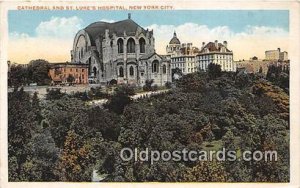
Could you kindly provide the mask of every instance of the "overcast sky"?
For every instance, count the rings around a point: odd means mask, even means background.
[[[228,10],[224,11],[214,10],[204,10],[190,11],[175,10],[173,11],[131,11],[131,18],[142,27],[154,30],[155,44],[158,53],[165,54],[165,48],[172,37],[175,30],[181,42],[191,42],[196,46],[201,47],[201,43],[217,40],[221,41],[227,40],[229,49],[234,51],[234,60],[244,59],[248,59],[254,55],[264,59],[264,51],[279,48],[288,51],[289,19],[289,11],[279,10],[247,11]],[[19,11],[9,11],[9,60],[19,63],[26,63],[33,59],[45,59],[51,62],[59,62],[70,61],[70,51],[72,47],[73,39],[77,31],[96,21],[103,21],[112,22],[127,19],[128,11]]]

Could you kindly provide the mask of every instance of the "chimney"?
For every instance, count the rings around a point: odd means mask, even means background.
[[[224,41],[223,44],[227,49],[227,41]]]
[[[281,50],[279,47],[278,49],[279,53]]]
[[[218,50],[218,40],[215,40],[215,46]]]
[[[131,19],[131,13],[128,13],[128,19]]]
[[[202,42],[201,50],[202,49],[203,49],[205,45],[205,42]]]

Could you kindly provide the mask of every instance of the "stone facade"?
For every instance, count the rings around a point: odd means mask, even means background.
[[[167,82],[171,81],[170,70],[170,62],[155,52],[155,40],[153,35],[153,31],[146,30],[132,20],[129,13],[128,19],[113,23],[99,22],[93,23],[78,32],[75,37],[72,51],[71,52],[71,62],[77,64],[87,64],[89,68],[89,83],[108,83],[114,80],[119,84],[129,84],[143,86],[147,79],[153,79],[155,84],[159,86],[163,85]]]
[[[281,49],[279,48],[276,50],[271,50],[265,51],[265,60],[278,61],[287,61],[288,59],[288,53],[285,51],[281,52]]]

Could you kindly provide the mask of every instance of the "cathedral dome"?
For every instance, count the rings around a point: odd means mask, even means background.
[[[109,35],[111,36],[114,34],[119,37],[123,37],[125,32],[127,36],[135,36],[138,29],[140,29],[142,33],[146,36],[147,31],[131,19],[130,15],[129,14],[128,19],[116,22],[110,23],[101,21],[93,23],[89,25],[84,29],[88,34],[91,39],[92,45],[96,45],[95,44],[96,39],[100,36],[104,36],[105,35],[105,31],[107,30],[109,31]],[[151,31],[150,34],[152,34]]]
[[[180,41],[177,37],[176,33],[175,31],[173,37],[170,41],[169,44],[180,44]]]

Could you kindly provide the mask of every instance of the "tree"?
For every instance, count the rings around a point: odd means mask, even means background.
[[[38,60],[33,60],[29,62],[28,67],[28,80],[32,83],[36,83],[39,85],[46,85],[50,84],[51,80],[48,73],[50,68],[50,65],[48,61],[40,59],[36,59]]]
[[[117,141],[119,136],[120,130],[120,121],[121,121],[120,117],[113,113],[111,113],[98,107],[95,107],[88,110],[88,122],[86,126],[88,126],[89,130],[94,133],[99,132],[102,134],[104,139]]]
[[[69,83],[73,83],[75,80],[74,76],[71,74],[69,74],[67,78],[67,82]]]
[[[202,161],[198,163],[195,167],[188,169],[184,175],[183,181],[194,182],[226,182],[228,176],[221,162],[218,162],[215,160],[211,161]]]
[[[88,118],[87,111],[84,101],[73,98],[66,96],[64,96],[59,99],[48,101],[45,106],[43,110],[43,115],[45,120],[49,126],[49,129],[57,147],[62,148],[64,144],[67,133],[70,129],[75,129],[77,133],[83,136],[88,132],[87,124]]]
[[[13,86],[17,87],[28,84],[28,77],[27,68],[25,68],[20,65],[12,65],[10,69],[10,71],[8,75],[8,84],[9,86]]]
[[[221,71],[221,66],[218,64],[210,63],[208,66],[208,72],[209,78],[213,79],[221,76],[222,72]]]
[[[154,82],[154,81],[152,78],[151,80],[147,80],[145,81],[145,85],[143,86],[143,90],[146,91],[151,91],[152,89],[152,85]]]
[[[31,99],[28,93],[24,92],[23,87],[19,90],[15,90],[14,92],[8,94],[8,140],[9,170],[8,175],[10,181],[16,181],[24,179],[21,175],[22,173],[22,166],[26,161],[26,160],[30,154],[29,144],[32,138],[32,137],[38,126],[37,118],[35,113],[32,109]]]
[[[253,94],[257,95],[258,96],[266,96],[271,99],[278,108],[277,107],[277,111],[280,117],[288,121],[289,119],[289,96],[280,88],[271,84],[270,82],[264,81],[256,81],[253,87]]]
[[[168,82],[165,83],[165,87],[168,89],[171,89],[172,87],[172,83],[168,81]]]
[[[134,88],[133,88],[129,86],[123,85],[125,86],[120,86],[115,89],[115,93],[114,94],[109,101],[105,106],[105,107],[114,112],[118,114],[122,114],[125,107],[132,102],[132,99],[129,97],[135,94],[134,92]]]
[[[65,93],[63,93],[61,92],[61,88],[55,88],[51,89],[47,88],[46,100],[54,100],[61,99],[64,95],[65,97]]]
[[[259,73],[263,73],[262,65],[261,67],[260,65],[259,72]]]
[[[177,81],[176,85],[180,88],[182,88],[184,92],[200,92],[205,90],[205,84],[207,80],[207,76],[206,73],[191,73],[193,74],[188,74],[183,76]]]
[[[74,130],[70,130],[67,134],[62,153],[59,158],[58,167],[57,165],[56,173],[59,177],[61,181],[90,181],[90,176],[92,173],[91,169],[89,169],[89,166],[91,162],[90,160],[91,146],[88,144],[84,143],[81,136],[78,135]],[[86,170],[88,170],[88,173],[86,173]]]
[[[289,67],[285,65],[281,66],[283,65],[275,66],[277,65],[270,65],[267,72],[266,79],[276,85],[282,88],[287,92],[288,92],[289,88]]]
[[[41,128],[38,132],[34,134],[31,141],[29,145],[30,151],[30,157],[28,157],[26,161],[22,166],[22,174],[23,180],[30,181],[58,181],[58,177],[54,173],[53,169],[55,168],[56,163],[58,159],[59,149],[55,145],[54,141],[48,128]]]

